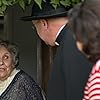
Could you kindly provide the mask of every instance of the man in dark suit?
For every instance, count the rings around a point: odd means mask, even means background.
[[[87,61],[89,60],[86,60],[85,56],[80,53],[76,47],[75,41],[73,37],[72,32],[68,24],[69,20],[67,16],[68,10],[71,8],[69,7],[59,6],[58,5],[56,9],[53,8],[49,1],[42,3],[42,8],[41,10],[37,4],[33,5],[32,11],[32,15],[30,16],[22,17],[21,19],[25,21],[32,21],[32,22],[35,27],[40,38],[48,45],[54,46],[57,45],[57,50],[53,63],[51,71],[51,73],[48,85],[47,100],[82,100],[84,85],[85,87],[85,82],[87,82],[88,77],[89,73],[91,70],[91,66],[90,62]]]

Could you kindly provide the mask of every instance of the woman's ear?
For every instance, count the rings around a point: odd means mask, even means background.
[[[83,50],[84,48],[83,44],[81,42],[77,41],[76,44],[77,47],[79,51],[80,51],[88,58],[89,58],[91,57],[92,56],[88,54]]]
[[[83,52],[83,44],[81,42],[77,41],[76,44],[77,48],[82,52]]]

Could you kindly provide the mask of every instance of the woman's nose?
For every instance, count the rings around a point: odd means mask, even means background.
[[[0,66],[3,65],[3,61],[4,60],[0,59]]]

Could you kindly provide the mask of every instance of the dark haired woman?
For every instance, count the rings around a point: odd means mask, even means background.
[[[100,100],[100,0],[85,0],[83,3],[76,6],[71,10],[69,14],[71,18],[70,24],[72,29],[73,29],[74,33],[75,33],[74,36],[76,40],[76,44],[78,48],[82,53],[86,55],[86,56],[94,65],[90,73],[89,78],[87,82],[85,87],[83,100]]]

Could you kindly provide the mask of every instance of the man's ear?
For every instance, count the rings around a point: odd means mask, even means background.
[[[48,21],[44,19],[43,20],[42,18],[41,23],[45,30],[46,29],[48,28]]]

